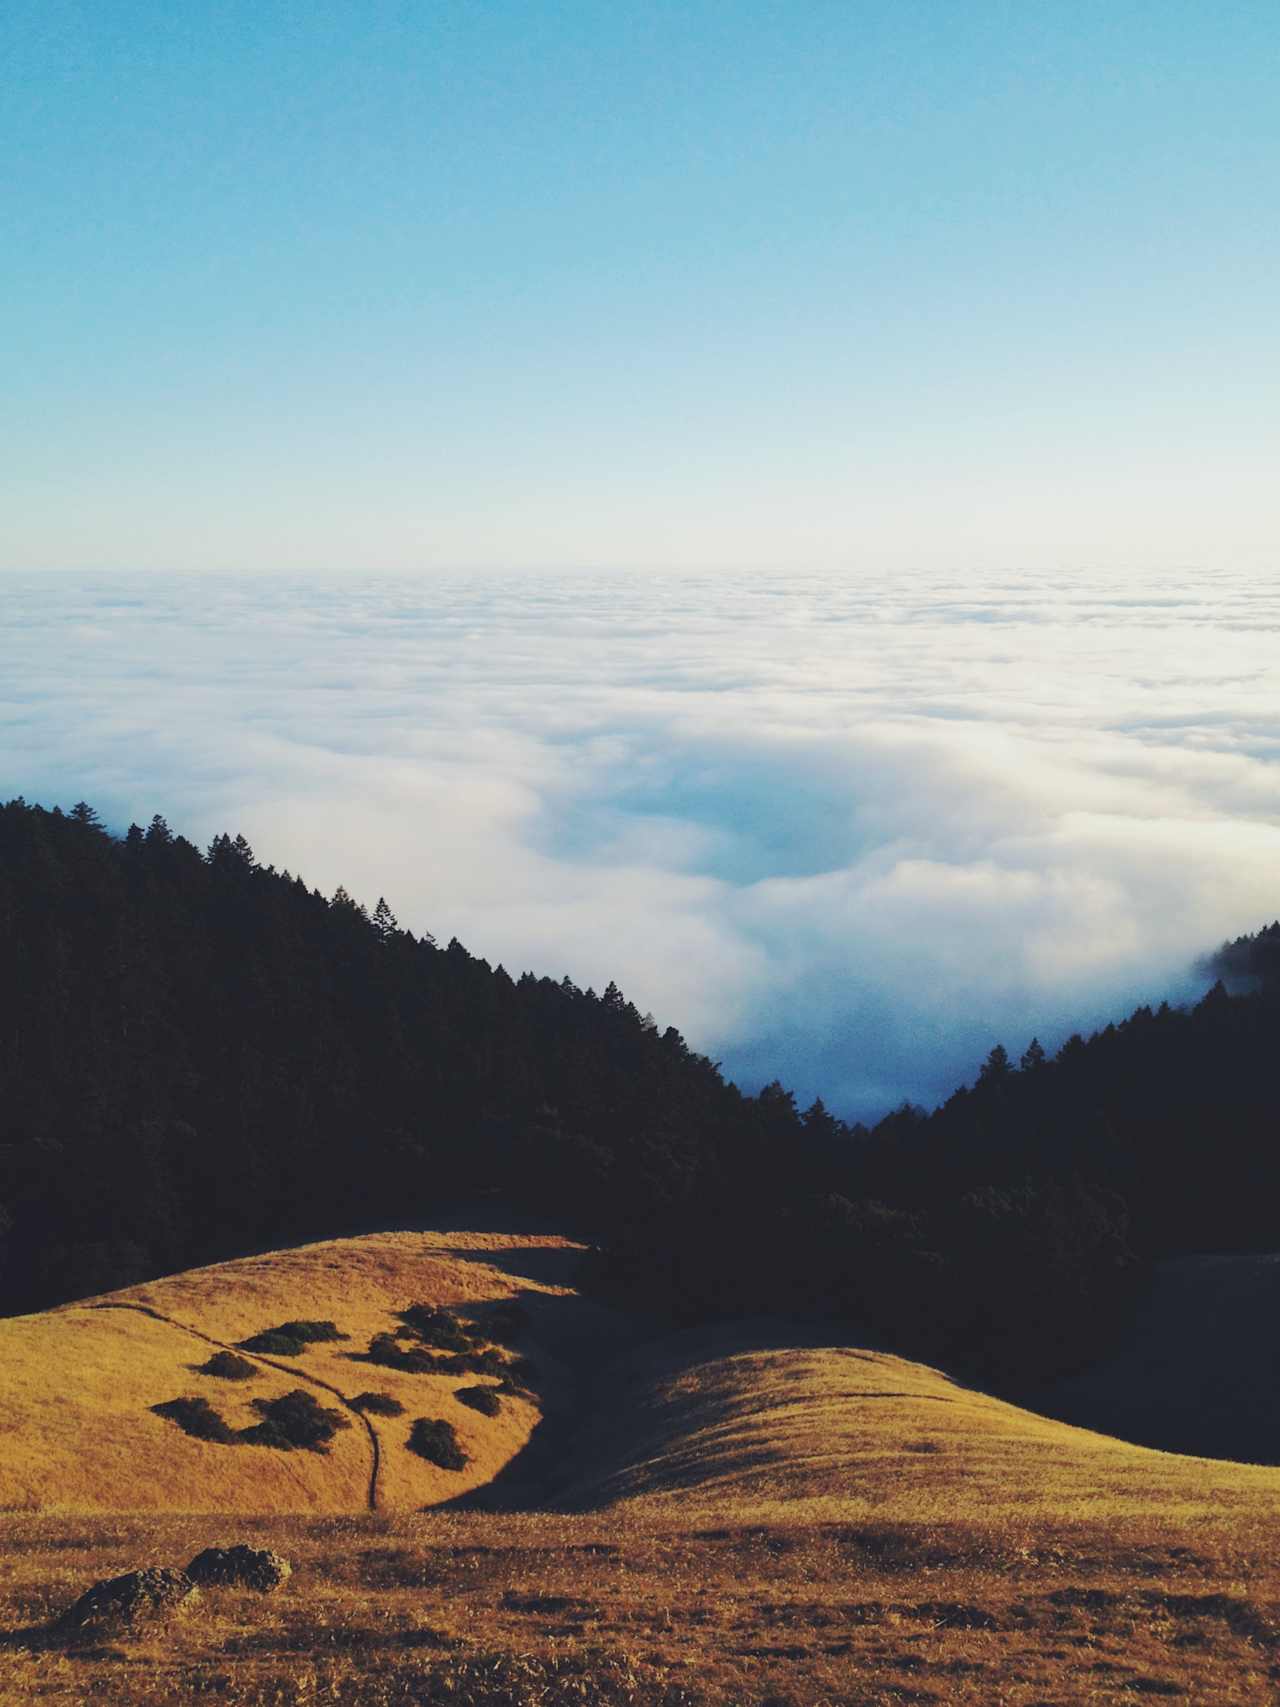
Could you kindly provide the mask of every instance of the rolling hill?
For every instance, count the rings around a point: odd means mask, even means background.
[[[325,1242],[209,1267],[0,1324],[0,1700],[169,1706],[207,1696],[238,1703],[319,1698],[361,1707],[433,1702],[480,1707],[828,1707],[831,1701],[1031,1707],[1158,1696],[1251,1707],[1280,1681],[1280,1581],[1274,1560],[1280,1469],[1174,1456],[1054,1421],[965,1387],[934,1367],[763,1319],[638,1339],[640,1324],[577,1294],[578,1245],[549,1233],[399,1232]],[[149,1564],[180,1565],[202,1548],[246,1541],[282,1551],[295,1573],[281,1593],[210,1592],[180,1624],[70,1650],[49,1633],[90,1582]],[[204,1397],[233,1432],[255,1428],[259,1401],[300,1389],[348,1421],[321,1452],[197,1439],[151,1407],[175,1397]],[[469,1461],[457,1471],[406,1449],[415,1418],[450,1421]],[[344,1336],[281,1353],[243,1347],[265,1331],[332,1322]],[[371,1344],[420,1357],[482,1358],[485,1370],[393,1367],[366,1359]],[[257,1372],[236,1383],[206,1371],[210,1358],[233,1352]],[[396,1417],[357,1411],[350,1401],[372,1389],[404,1405]],[[458,1393],[480,1385],[499,1394],[497,1416],[473,1411]],[[431,1345],[431,1335],[465,1341],[462,1353]]]
[[[491,1478],[523,1448],[562,1375],[537,1333],[546,1300],[562,1300],[555,1334],[590,1321],[592,1311],[564,1283],[579,1250],[568,1240],[519,1234],[391,1233],[312,1244],[298,1249],[227,1262],[34,1315],[0,1320],[0,1508],[67,1512],[213,1510],[266,1514],[412,1509],[448,1500]],[[338,1416],[341,1424],[323,1452],[226,1443],[194,1437],[151,1407],[181,1398],[205,1399],[234,1431],[261,1420],[256,1405],[300,1389]],[[401,1353],[417,1345],[399,1317],[414,1304],[446,1310],[477,1335],[472,1357],[488,1351],[489,1370],[420,1373],[366,1360],[375,1336],[398,1333]],[[411,1423],[419,1417],[449,1421],[469,1462],[461,1470],[442,1468],[405,1447]],[[241,1343],[283,1323],[332,1322],[343,1338],[309,1344],[295,1355],[246,1349]],[[485,1329],[518,1294],[527,1320],[519,1350],[496,1346]],[[254,1373],[232,1381],[204,1369],[217,1352],[234,1351]],[[351,1400],[372,1390],[404,1407],[392,1418],[352,1407]],[[494,1388],[498,1414],[487,1416],[456,1396],[478,1387]],[[525,1370],[537,1366],[499,1395],[502,1370]],[[458,1354],[426,1349],[438,1360]]]
[[[1156,1451],[1046,1417],[962,1386],[937,1369],[886,1353],[827,1343],[796,1345],[784,1326],[766,1324],[681,1334],[622,1359],[599,1384],[609,1397],[591,1411],[589,1429],[569,1456],[575,1468],[554,1497],[571,1510],[631,1505],[708,1521],[821,1523],[874,1520],[923,1524],[959,1520],[1000,1524],[1140,1516],[1190,1522],[1231,1512],[1280,1515],[1280,1470]]]
[[[65,1513],[212,1510],[264,1514],[414,1510],[457,1501],[584,1510],[634,1504],[738,1521],[1043,1517],[1145,1513],[1188,1519],[1237,1506],[1280,1511],[1280,1470],[1176,1456],[1055,1421],[963,1386],[938,1370],[888,1353],[811,1339],[793,1324],[763,1321],[665,1335],[637,1347],[635,1321],[582,1298],[571,1283],[581,1247],[556,1235],[441,1232],[376,1234],[233,1261],[0,1324],[0,1507]],[[340,1423],[322,1452],[197,1438],[153,1407],[181,1398],[204,1399],[234,1433],[252,1428],[269,1402],[301,1388]],[[414,1304],[448,1312],[472,1339],[462,1354],[422,1344],[403,1318]],[[419,1417],[449,1422],[467,1462],[449,1469],[409,1450],[409,1430]],[[298,1323],[331,1323],[342,1337],[296,1350],[245,1347],[264,1331]],[[211,1357],[230,1351],[245,1360],[247,1378],[230,1381],[208,1370]],[[519,1302],[519,1347],[498,1344],[505,1312]],[[370,1391],[395,1402],[388,1417],[352,1404]],[[472,1408],[477,1387],[490,1389],[494,1416]],[[403,1366],[408,1352],[426,1358],[427,1372]],[[369,1362],[371,1344],[393,1361]]]

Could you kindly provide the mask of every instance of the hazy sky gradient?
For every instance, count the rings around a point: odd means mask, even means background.
[[[204,6],[9,0],[0,26],[0,793],[100,804],[118,828],[158,810],[200,841],[227,827],[330,892],[337,883],[495,961],[624,989],[751,1085],[776,1075],[857,1114],[943,1094],[1001,1037],[1015,1051],[1150,998],[1191,992],[1194,954],[1275,914],[1280,863],[1280,431],[1280,32],[1274,0],[965,0],[563,0],[220,0]]]
[[[210,6],[10,0],[0,18],[0,238],[7,259],[0,291],[0,564],[16,568],[319,569],[685,567],[1274,565],[1278,526],[1280,35],[1273,0],[1082,0],[944,5],[935,0],[421,1],[229,0]]]
[[[602,987],[611,979],[751,1087],[775,1076],[847,1113],[875,1116],[906,1096],[929,1102],[969,1077],[997,1039],[1019,1055],[1036,1031],[1048,1046],[1147,1001],[1196,995],[1196,956],[1280,912],[1280,587],[1247,575],[1053,576],[594,575],[314,580],[0,575],[0,797],[97,804],[118,830],[159,810],[202,845],[221,829],[244,830],[261,856],[330,892],[341,882],[371,906],[384,893],[403,922],[507,965]]]

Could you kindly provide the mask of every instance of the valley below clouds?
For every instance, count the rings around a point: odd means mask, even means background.
[[[51,805],[88,798],[116,831],[159,812],[194,841],[243,830],[259,856],[330,893],[340,883],[370,906],[384,894],[403,925],[506,965],[602,988],[610,979],[751,1090],[772,1077],[850,1117],[874,1118],[905,1098],[929,1105],[969,1078],[997,1040],[1018,1056],[1035,1033],[1048,1047],[1147,1001],[1195,999],[1198,955],[1280,913],[1280,597],[1261,575],[1183,571],[1175,575],[608,575],[340,578],[15,575],[0,577],[0,792]]]

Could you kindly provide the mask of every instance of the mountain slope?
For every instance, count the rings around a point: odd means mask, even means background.
[[[623,1359],[599,1386],[606,1392],[575,1455],[575,1472],[557,1490],[558,1503],[577,1510],[627,1503],[640,1510],[735,1522],[884,1520],[906,1522],[1151,1518],[1184,1521],[1233,1512],[1280,1515],[1280,1469],[1171,1455],[1066,1424],[966,1388],[936,1369],[889,1354],[829,1344],[787,1345],[775,1324],[679,1335]]]
[[[1280,1469],[1170,1455],[1053,1420],[965,1387],[937,1369],[890,1354],[814,1338],[795,1323],[761,1321],[672,1333],[635,1347],[636,1322],[580,1297],[572,1284],[581,1248],[555,1235],[444,1232],[378,1234],[233,1261],[0,1325],[0,1509],[55,1512],[236,1512],[269,1515],[408,1511],[461,1500],[495,1509],[628,1510],[712,1522],[1111,1520],[1280,1515]],[[179,1398],[203,1398],[235,1432],[262,1420],[254,1404],[301,1389],[344,1422],[322,1452],[194,1438],[153,1406]],[[262,1331],[295,1322],[333,1322],[344,1337],[289,1354],[242,1347]],[[468,1461],[456,1470],[427,1460],[408,1448],[417,1418],[448,1422]],[[469,1348],[460,1356],[416,1339],[403,1318],[413,1304],[448,1311]],[[236,1348],[254,1371],[248,1380],[226,1381],[204,1368],[216,1350]],[[427,1372],[368,1361],[370,1345],[426,1358]],[[371,1390],[399,1403],[400,1415],[364,1414],[350,1401]],[[484,1415],[466,1402],[477,1387],[497,1398],[497,1414]],[[519,1299],[518,1349],[502,1318]]]
[[[499,1384],[498,1366],[523,1372],[522,1354],[538,1361],[537,1386],[555,1392],[558,1371],[537,1340],[537,1310],[541,1301],[566,1299],[570,1314],[589,1312],[559,1278],[577,1261],[577,1246],[552,1236],[461,1233],[395,1233],[322,1243],[217,1265],[32,1316],[0,1320],[0,1508],[72,1512],[210,1510],[275,1513],[414,1508],[446,1501],[491,1478],[525,1445],[542,1409],[534,1391],[501,1392],[496,1416],[483,1415],[456,1397],[460,1391]],[[196,1439],[151,1407],[178,1398],[203,1398],[236,1431],[262,1420],[254,1404],[300,1389],[340,1417],[342,1425],[323,1452]],[[374,1336],[399,1332],[402,1350],[415,1347],[398,1316],[415,1303],[447,1309],[479,1332],[478,1349],[490,1348],[492,1371],[411,1373],[364,1360]],[[344,1339],[309,1345],[296,1356],[236,1351],[256,1372],[245,1380],[227,1380],[201,1370],[213,1355],[273,1327],[297,1320],[334,1322]],[[461,1470],[445,1469],[406,1449],[410,1425],[420,1416],[450,1422],[469,1461]],[[494,1346],[485,1331],[497,1307],[519,1296],[531,1324],[518,1353]],[[348,1401],[372,1390],[403,1405],[403,1414],[389,1418],[355,1410]]]

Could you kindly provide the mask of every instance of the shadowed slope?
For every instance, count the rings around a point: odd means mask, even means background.
[[[1200,1453],[1264,1464],[1280,1464],[1280,1366],[1274,1346],[1276,1320],[1280,1313],[1280,1254],[1181,1257],[1154,1265],[1120,1340],[1106,1358],[1082,1372],[1027,1391],[1026,1401],[1057,1416],[1167,1451]]]
[[[625,1501],[730,1521],[883,1519],[887,1521],[1140,1516],[1185,1519],[1237,1509],[1280,1511],[1280,1470],[1167,1455],[1057,1422],[960,1386],[940,1371],[891,1355],[830,1345],[788,1346],[766,1325],[762,1330],[683,1334],[622,1362],[605,1385],[609,1395],[580,1444],[573,1478],[558,1489],[559,1503],[582,1510]]]

